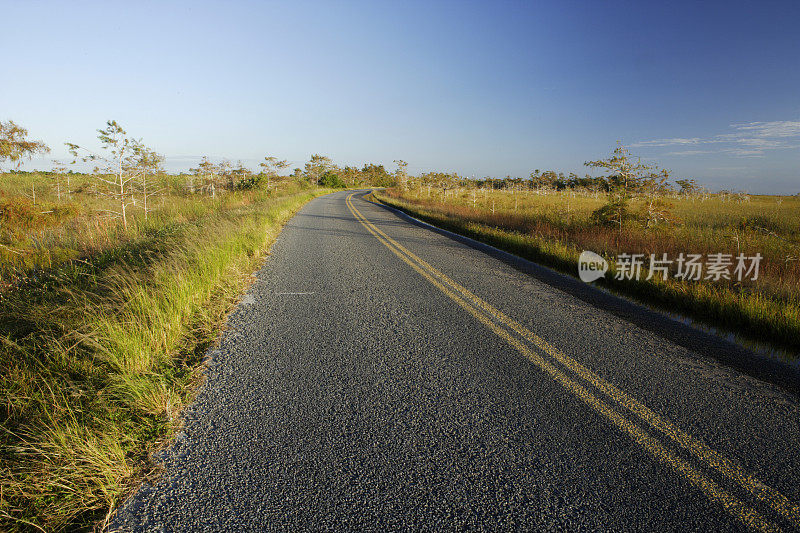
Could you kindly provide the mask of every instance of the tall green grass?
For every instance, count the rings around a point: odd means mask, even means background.
[[[65,235],[73,250],[94,240],[96,244],[75,254],[81,260],[65,260],[49,268],[18,267],[16,271],[29,273],[0,294],[0,530],[47,530],[84,529],[105,521],[128,493],[156,467],[149,461],[153,451],[169,440],[179,424],[178,411],[188,402],[201,375],[202,356],[216,337],[220,324],[281,227],[304,203],[326,191],[286,187],[280,192],[255,191],[230,194],[209,204],[206,199],[171,197],[145,221],[139,217],[126,234],[113,222],[104,222],[93,235]],[[90,229],[93,223],[87,213],[87,220],[76,222]]]
[[[619,253],[667,254],[673,259],[680,253],[761,253],[763,257],[758,281],[683,281],[675,279],[615,279],[613,269],[599,284],[673,312],[680,312],[702,323],[723,328],[795,353],[800,350],[800,218],[800,198],[755,197],[743,203],[717,196],[704,199],[675,199],[675,210],[682,220],[679,225],[649,228],[629,224],[622,232],[590,223],[590,213],[604,202],[602,197],[569,192],[543,195],[519,193],[518,199],[504,191],[479,191],[473,196],[470,190],[429,196],[423,191],[390,190],[374,193],[378,199],[433,224],[573,275],[577,274],[578,257],[583,250],[591,250],[612,260]]]
[[[13,283],[19,278],[26,278],[34,271],[53,268],[67,261],[129,252],[131,243],[152,237],[158,239],[171,226],[196,219],[212,211],[222,209],[247,201],[253,195],[248,192],[238,192],[221,195],[214,199],[207,195],[191,194],[187,191],[185,177],[165,175],[152,178],[151,187],[163,191],[159,196],[150,198],[150,211],[146,217],[142,209],[141,194],[133,195],[140,203],[129,208],[130,223],[127,230],[107,211],[117,208],[114,201],[98,193],[98,181],[91,176],[74,173],[70,178],[70,189],[66,188],[66,180],[62,177],[62,193],[60,199],[56,194],[53,175],[43,173],[0,175],[0,285]]]

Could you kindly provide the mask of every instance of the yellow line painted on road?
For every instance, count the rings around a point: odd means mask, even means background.
[[[474,303],[562,364],[609,396],[617,403],[647,422],[654,428],[722,474],[735,482],[757,499],[765,503],[792,522],[795,526],[800,527],[800,506],[792,502],[781,493],[755,478],[701,441],[696,439],[656,413],[640,402],[548,343],[543,339],[486,302],[405,248],[379,229],[375,228],[385,238],[418,263]]]
[[[530,332],[419,258],[376,227],[359,212],[352,203],[353,193],[347,197],[346,202],[353,215],[383,244],[421,275],[521,353],[563,386],[632,437],[638,443],[660,461],[667,464],[689,480],[741,521],[753,528],[764,531],[775,531],[780,530],[756,511],[746,506],[715,483],[703,475],[682,459],[665,448],[635,424],[616,412],[581,385],[573,380],[526,346],[486,316],[491,316],[538,345],[529,336],[539,339],[548,350],[539,347],[554,358],[572,360]],[[630,405],[621,402],[606,390],[614,390],[621,394],[625,393],[595,375],[593,380],[606,385],[602,388],[584,376],[584,378],[608,394],[620,406],[627,407],[639,405],[651,413],[666,427],[674,427],[625,394]],[[477,305],[485,314],[480,312],[432,276],[438,277]],[[587,373],[592,374],[575,360],[574,365]],[[715,458],[722,459],[718,454],[706,446],[705,448],[715,454]],[[780,493],[762,485],[774,495]],[[731,466],[729,462],[723,459],[720,463]],[[561,362],[577,373],[572,366]],[[528,333],[523,335],[520,330]]]

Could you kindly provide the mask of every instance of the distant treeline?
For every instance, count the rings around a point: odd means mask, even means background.
[[[486,177],[479,179],[466,178],[453,174],[430,173],[419,176],[423,183],[444,183],[448,182],[461,187],[475,186],[492,190],[554,190],[558,191],[567,190],[582,190],[605,193],[613,191],[621,186],[620,177],[615,175],[595,177],[590,175],[581,177],[574,173],[567,174],[551,170],[542,171],[537,169],[532,172],[528,178],[510,177],[498,178]],[[693,179],[679,179],[673,184],[668,182],[659,185],[664,193],[672,191],[684,194],[691,194],[700,193],[705,189]]]

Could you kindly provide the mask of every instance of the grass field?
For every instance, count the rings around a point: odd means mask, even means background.
[[[720,194],[667,198],[673,205],[678,222],[648,227],[638,221],[630,221],[620,230],[595,224],[590,215],[605,203],[605,195],[573,191],[518,191],[463,188],[443,191],[424,187],[408,190],[391,189],[375,194],[379,199],[430,222],[576,276],[578,257],[582,250],[593,251],[612,261],[620,253],[668,254],[671,259],[682,253],[763,255],[758,279],[687,281],[656,276],[649,280],[614,279],[613,272],[598,283],[665,309],[682,313],[703,323],[723,328],[796,353],[800,348],[800,197],[754,196]],[[634,212],[644,210],[644,199],[635,199],[630,206]]]
[[[220,325],[283,224],[300,206],[325,190],[285,183],[271,189],[227,192],[216,197],[188,193],[182,176],[160,176],[155,184],[163,193],[153,199],[146,221],[141,205],[131,207],[127,231],[117,219],[107,216],[108,201],[94,194],[92,177],[73,174],[67,194],[62,182],[60,200],[52,176],[44,174],[0,175],[0,274],[4,286],[0,290],[0,517],[1,530],[39,530],[89,529],[104,521],[130,490],[152,471],[151,453],[170,439],[179,423],[179,411],[190,399],[201,376],[202,356],[218,334]]]

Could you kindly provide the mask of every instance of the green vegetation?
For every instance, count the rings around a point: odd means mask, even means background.
[[[86,526],[107,515],[150,469],[149,455],[172,436],[178,423],[178,411],[191,397],[206,347],[214,340],[222,320],[282,225],[303,203],[325,191],[319,189],[305,190],[292,182],[270,190],[232,191],[220,196],[195,198],[179,185],[183,177],[159,176],[153,185],[164,190],[146,220],[143,208],[128,213],[127,229],[115,218],[93,216],[108,199],[91,194],[92,176],[71,175],[70,200],[39,192],[36,204],[18,195],[34,185],[45,192],[50,175],[3,175],[0,190],[4,200],[2,239],[7,252],[2,265],[7,286],[0,296],[0,391],[2,400],[0,444],[0,529],[23,528],[29,523],[51,530]]]
[[[24,128],[18,125],[13,121],[4,122],[0,121],[0,163],[10,162],[18,167],[21,163],[22,159],[29,158],[37,154],[43,154],[49,152],[49,148],[42,141],[34,141],[27,139],[28,131]]]
[[[223,320],[283,224],[309,199],[329,191],[320,185],[345,186],[332,162],[319,176],[298,171],[292,176],[281,176],[287,162],[266,156],[259,173],[228,162],[213,163],[206,158],[190,175],[168,175],[160,168],[163,157],[133,138],[112,120],[99,132],[100,151],[67,144],[75,158],[98,165],[93,173],[75,173],[57,161],[51,172],[0,172],[0,415],[0,530],[40,530],[88,529],[104,521],[143,478],[153,473],[152,453],[169,441],[179,425],[179,411],[189,401],[202,374],[202,357],[219,332]],[[10,121],[0,124],[0,164],[7,162],[18,168],[21,160],[49,150],[42,142],[27,140],[27,131]],[[351,182],[362,179],[361,172],[350,174]]]
[[[795,352],[800,346],[800,197],[757,196],[727,192],[711,194],[699,188],[692,180],[678,181],[679,191],[667,185],[665,173],[648,168],[622,190],[613,178],[574,178],[544,183],[538,170],[530,180],[509,179],[473,181],[446,174],[427,174],[410,180],[406,186],[375,193],[378,199],[436,225],[576,276],[578,257],[582,250],[591,250],[607,258],[613,267],[600,284],[652,304]],[[648,281],[650,253],[675,259],[681,254],[726,254],[762,255],[758,279],[683,280],[675,278],[675,264],[666,278],[656,271]],[[616,279],[613,260],[623,254],[645,254],[641,279]]]
[[[203,159],[190,174],[169,175],[161,168],[163,157],[126,133],[119,124],[111,120],[99,133],[100,151],[67,144],[75,158],[98,165],[93,173],[76,173],[57,162],[51,172],[0,172],[0,530],[86,529],[104,521],[141,480],[155,472],[151,454],[168,443],[180,423],[179,414],[202,377],[202,356],[218,336],[220,325],[283,224],[306,201],[331,189],[349,187],[392,187],[379,198],[431,222],[573,274],[579,252],[587,248],[610,258],[622,253],[763,254],[759,279],[686,282],[657,276],[650,280],[606,279],[606,285],[677,311],[797,349],[800,340],[800,197],[757,197],[733,193],[707,194],[692,180],[678,181],[678,192],[666,184],[668,173],[630,161],[622,146],[610,159],[589,164],[613,173],[602,179],[535,171],[530,179],[468,180],[440,172],[410,177],[405,161],[397,160],[394,173],[377,164],[338,167],[327,157],[315,153],[302,169],[283,175],[289,164],[272,156],[265,157],[257,174],[241,164]],[[21,160],[49,150],[42,142],[27,140],[27,131],[10,121],[0,124],[0,162],[18,166]]]
[[[126,132],[115,120],[98,131],[99,150],[66,143],[75,160],[97,165],[92,173],[76,173],[58,161],[50,172],[23,172],[16,170],[0,174],[0,428],[0,530],[41,530],[87,529],[105,523],[127,494],[154,471],[152,453],[168,443],[180,423],[179,413],[202,378],[202,357],[218,336],[220,325],[285,221],[309,199],[339,187],[394,184],[396,178],[379,165],[339,168],[327,157],[315,154],[304,168],[282,176],[289,163],[272,156],[265,157],[257,174],[239,163],[203,159],[190,174],[170,175],[162,170],[163,157]],[[27,140],[27,130],[10,121],[0,124],[0,164],[9,162],[18,169],[22,160],[50,150],[41,142]]]

